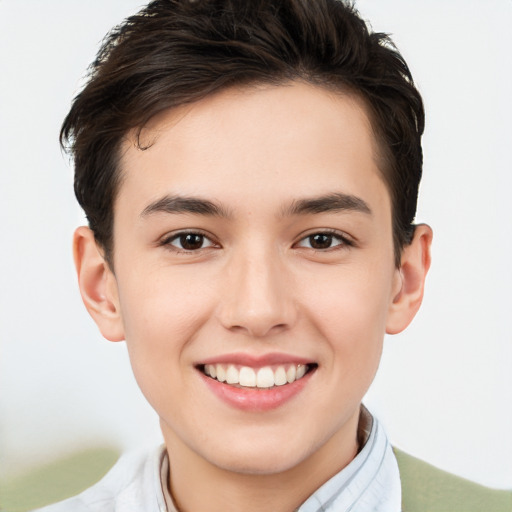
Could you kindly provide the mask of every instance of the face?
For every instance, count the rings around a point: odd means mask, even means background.
[[[227,90],[187,107],[162,114],[142,133],[142,144],[150,143],[149,150],[138,150],[132,137],[125,145],[121,163],[123,178],[114,210],[114,273],[110,277],[134,372],[143,393],[160,416],[163,433],[171,453],[189,453],[206,464],[241,473],[268,474],[289,470],[329,454],[355,453],[358,407],[377,370],[389,314],[402,282],[394,263],[390,198],[377,167],[370,123],[362,105],[355,97],[331,93],[315,86],[296,84]]]

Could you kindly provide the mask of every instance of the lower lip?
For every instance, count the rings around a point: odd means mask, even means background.
[[[223,383],[205,375],[201,371],[201,375],[205,383],[212,392],[225,403],[240,410],[257,412],[273,410],[282,406],[292,399],[301,392],[309,380],[314,371],[310,371],[302,378],[290,384],[286,384],[282,386],[275,386],[271,388],[240,388]]]

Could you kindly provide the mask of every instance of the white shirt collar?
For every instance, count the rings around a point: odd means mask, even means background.
[[[376,418],[372,418],[371,429],[368,439],[361,451],[349,464],[312,494],[299,508],[297,512],[399,512],[401,508],[401,485],[398,465],[390,444],[382,427]],[[369,414],[363,406],[361,415]]]

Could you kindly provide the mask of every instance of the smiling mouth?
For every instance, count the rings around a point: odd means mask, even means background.
[[[259,368],[230,364],[211,364],[201,365],[197,368],[207,376],[219,382],[227,384],[235,387],[246,388],[268,389],[293,383],[299,380],[316,369],[317,365],[313,364],[296,364],[265,366]]]

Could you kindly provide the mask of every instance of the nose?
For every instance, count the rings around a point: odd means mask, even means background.
[[[293,326],[297,318],[297,309],[293,295],[293,279],[287,270],[286,265],[278,255],[274,254],[268,249],[249,252],[244,251],[232,257],[227,265],[218,312],[218,316],[222,325],[232,331],[239,331],[255,338],[263,338],[288,329]]]

